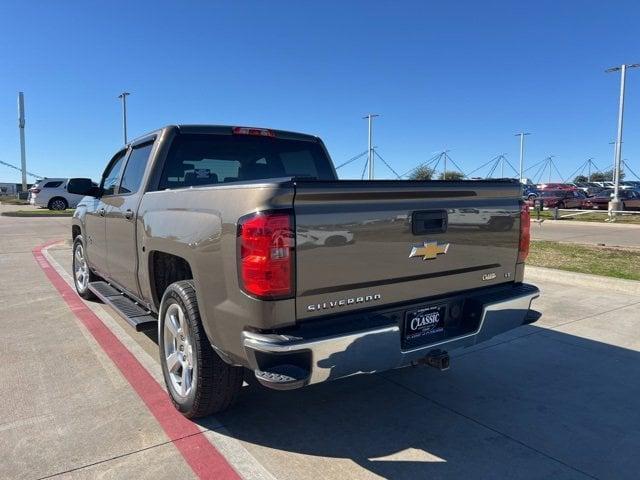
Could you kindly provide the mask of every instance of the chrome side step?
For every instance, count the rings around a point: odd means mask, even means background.
[[[138,331],[148,330],[157,328],[157,318],[152,315],[150,311],[142,307],[106,282],[102,281],[90,282],[88,288],[101,300],[106,304],[110,306],[128,323]]]

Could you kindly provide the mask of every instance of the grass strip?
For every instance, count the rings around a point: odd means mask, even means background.
[[[2,212],[2,216],[15,217],[70,217],[73,215],[74,209],[70,209],[58,211],[52,210],[42,209],[44,210],[21,210]]]
[[[583,273],[640,281],[640,251],[629,249],[584,245],[547,241],[532,241],[530,252],[527,263],[534,266],[544,267]]]

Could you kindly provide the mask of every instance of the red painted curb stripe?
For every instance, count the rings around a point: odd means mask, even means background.
[[[53,267],[42,253],[43,249],[59,242],[52,241],[33,249],[33,254],[37,262],[53,285],[58,291],[71,310],[93,336],[101,347],[114,363],[149,409],[165,432],[197,476],[202,479],[241,479],[233,469],[222,455],[205,437],[196,425],[181,415],[173,406],[166,392],[133,355],[80,298]]]

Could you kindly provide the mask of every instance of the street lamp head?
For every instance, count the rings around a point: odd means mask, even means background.
[[[622,67],[625,67],[625,69],[636,68],[640,67],[640,63],[637,63],[633,64],[623,64],[622,66],[614,67],[609,68],[605,70],[605,74],[606,73],[616,72],[622,70]]]
[[[123,92],[116,98],[120,98],[121,99],[125,97],[126,96],[130,95],[130,93],[128,92]]]

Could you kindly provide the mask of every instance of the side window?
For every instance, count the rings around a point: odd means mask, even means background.
[[[101,187],[104,195],[114,195],[115,187],[119,178],[123,166],[123,162],[126,156],[126,149],[117,153],[110,162],[102,177]]]
[[[43,188],[56,188],[61,186],[63,182],[61,181],[50,181],[52,182],[48,182],[43,185]]]
[[[118,192],[120,194],[136,193],[139,190],[148,160],[153,146],[153,141],[139,146],[134,147],[127,161]]]

